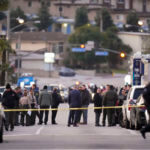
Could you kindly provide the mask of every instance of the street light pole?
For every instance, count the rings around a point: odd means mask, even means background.
[[[10,10],[8,10],[7,13],[7,27],[6,40],[9,41],[10,39]],[[8,73],[9,72],[5,71],[5,83],[9,82],[8,81]],[[7,50],[6,52],[6,64],[8,64],[9,58],[9,54]]]

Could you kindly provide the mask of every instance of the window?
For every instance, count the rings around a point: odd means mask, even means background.
[[[90,0],[90,3],[98,3],[98,1],[96,0]]]
[[[110,0],[104,0],[104,3],[110,3]]]
[[[29,1],[28,4],[29,7],[32,7],[32,1]]]
[[[47,3],[48,8],[49,7],[50,7],[51,4],[49,0]]]
[[[62,53],[63,51],[63,42],[59,42],[59,53]]]
[[[124,3],[124,0],[118,0],[118,3]]]

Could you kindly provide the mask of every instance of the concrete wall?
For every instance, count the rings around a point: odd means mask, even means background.
[[[38,41],[34,42],[30,41],[29,42],[23,41],[21,41],[21,50],[27,51],[31,50],[29,51],[35,51],[40,49],[47,48],[47,46],[46,42],[41,42],[43,41],[39,42],[40,41],[36,42]],[[15,49],[16,49],[16,41],[13,41],[11,44],[12,48]]]
[[[141,52],[149,50],[150,46],[150,34],[146,33],[142,33],[126,32],[119,32],[118,35],[122,40],[125,44],[129,45],[133,50],[133,53],[138,52],[138,51]]]

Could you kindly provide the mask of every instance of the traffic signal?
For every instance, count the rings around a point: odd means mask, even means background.
[[[125,58],[126,56],[127,55],[123,52],[121,52],[120,55],[121,58]]]
[[[80,48],[85,48],[85,46],[86,45],[82,44],[81,43]]]

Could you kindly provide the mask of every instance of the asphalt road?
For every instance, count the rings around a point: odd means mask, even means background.
[[[117,87],[123,86],[125,83],[124,84],[124,79],[125,75],[123,74],[114,74],[114,76],[110,75],[93,76],[87,75],[79,75],[77,74],[76,76],[72,77],[63,77],[61,76],[57,78],[42,78],[38,77],[36,78],[37,80],[38,85],[41,89],[44,85],[55,84],[62,84],[67,87],[72,85],[76,83],[76,81],[77,81],[81,82],[85,84],[92,83],[96,84],[98,86],[104,85],[111,84]]]
[[[138,131],[124,129],[119,127],[120,126],[112,127],[95,127],[94,124],[94,113],[92,109],[91,108],[88,112],[88,125],[81,125],[78,127],[67,127],[68,110],[58,112],[57,119],[58,125],[51,125],[51,119],[50,121],[51,113],[52,112],[50,112],[48,125],[38,125],[27,127],[21,127],[23,126],[16,127],[14,131],[5,132],[4,141],[4,143],[0,144],[0,150],[36,150],[61,149],[59,150],[68,149],[68,150],[75,149],[89,149],[94,150],[92,149],[108,150],[106,149],[113,150],[119,149],[126,150],[138,149],[141,150],[150,149],[150,134],[147,134],[147,139],[145,140],[143,139]],[[60,107],[63,108],[68,108],[68,104],[61,104]]]

